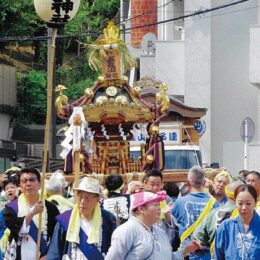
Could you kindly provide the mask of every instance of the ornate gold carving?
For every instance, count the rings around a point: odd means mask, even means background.
[[[117,95],[117,88],[114,86],[110,86],[106,89],[106,93],[109,97],[113,97]]]
[[[140,96],[142,89],[138,86],[136,86],[131,89],[131,94],[132,94],[136,97]]]
[[[64,112],[63,106],[66,106],[68,103],[68,97],[65,95],[63,95],[63,90],[67,89],[66,87],[62,85],[58,85],[55,90],[57,92],[59,92],[59,96],[57,98],[55,102],[55,106],[57,111],[57,115],[60,116],[64,116],[65,114],[65,110]]]
[[[88,88],[86,89],[85,90],[85,96],[88,98],[92,98],[94,95],[93,91],[91,90],[93,89]]]
[[[158,135],[159,133],[159,126],[155,125],[154,125],[150,128],[149,133],[153,135]]]
[[[168,89],[167,84],[163,83],[162,83],[159,88],[160,91],[156,94],[156,100],[159,105],[161,105],[160,111],[163,113],[164,112],[168,110],[170,106],[170,102],[169,98],[166,93]]]
[[[115,101],[118,103],[123,104],[127,104],[128,102],[127,97],[123,95],[120,95],[116,97]]]
[[[112,21],[110,21],[107,26],[103,31],[104,35],[104,40],[103,44],[110,44],[110,45],[119,43],[120,42],[120,38],[119,29]]]
[[[154,156],[150,154],[146,156],[146,163],[149,164],[153,163],[154,159]]]
[[[120,38],[119,32],[119,28],[110,20],[107,27],[103,30],[104,34],[102,38],[97,40],[96,43],[97,44],[87,45],[90,49],[89,54],[89,64],[92,69],[98,71],[102,71],[105,77],[112,78],[116,78],[120,79],[121,75],[121,71],[117,68],[116,64],[118,59],[121,58],[121,61],[125,70],[129,70],[137,65],[134,57],[130,53],[125,43]],[[108,77],[107,73],[107,69],[108,65],[104,61],[109,59],[107,57],[110,52],[114,56],[115,64],[115,71],[113,72],[110,71],[109,77]]]
[[[161,81],[157,81],[153,78],[146,76],[148,77],[144,77],[139,80],[140,81],[135,81],[134,83],[134,87],[141,87],[139,88],[150,87],[159,88],[162,83]]]
[[[96,98],[96,102],[95,103],[100,105],[104,104],[108,102],[108,98],[105,96],[100,96]]]

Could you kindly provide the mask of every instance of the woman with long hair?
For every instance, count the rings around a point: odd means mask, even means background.
[[[224,221],[219,227],[216,233],[215,244],[215,259],[220,260],[229,260],[233,259],[240,260],[260,260],[260,216],[255,212],[255,208],[257,200],[257,193],[255,189],[250,185],[246,184],[241,184],[235,191],[235,200],[236,204],[239,214],[236,218],[231,218]]]

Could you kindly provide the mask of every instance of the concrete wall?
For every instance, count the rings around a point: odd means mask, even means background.
[[[15,106],[16,104],[16,71],[15,67],[0,64],[0,105],[6,105]]]
[[[156,72],[155,56],[143,55],[141,55],[140,58],[140,78],[145,77],[150,77],[155,78]]]
[[[259,56],[260,50],[260,24],[259,15],[257,20],[258,24],[256,25],[251,25],[250,28],[250,46],[249,67],[249,79],[253,86],[257,88],[258,89],[257,100],[257,111],[258,111],[260,111],[260,54]],[[260,132],[259,134],[260,128],[260,112],[258,112],[257,118],[256,121],[256,127],[258,135],[258,140],[260,137]],[[260,14],[259,7],[257,13]]]
[[[11,138],[12,132],[12,124],[11,126],[12,113],[13,109],[16,105],[16,69],[13,67],[1,64],[0,65],[0,123],[1,121],[0,128],[0,139],[8,140]]]
[[[260,84],[260,72],[259,74],[260,68],[260,25],[251,25],[250,28],[250,45],[249,68],[249,78],[251,83],[254,84]]]
[[[185,19],[184,25],[185,31],[185,70],[184,74],[185,82],[185,94],[184,98],[185,104],[196,107],[203,107],[208,109],[206,116],[203,118],[206,122],[207,127],[206,131],[200,140],[203,157],[203,162],[211,162],[211,115],[212,111],[211,100],[211,18],[204,19],[200,19],[191,18]],[[184,1],[184,12],[194,12],[201,8],[211,8],[211,0],[198,0],[196,1]]]
[[[156,69],[155,78],[163,82],[168,84],[168,94],[184,96],[184,41],[156,41],[156,48],[155,67]]]
[[[260,143],[251,143],[253,144],[249,144],[248,149],[248,169],[250,170],[254,170],[259,172],[260,170],[260,162],[259,158],[260,154]]]
[[[10,121],[12,117],[12,116],[5,113],[0,113],[0,123],[1,121],[0,128],[0,139],[5,140],[9,140],[11,139],[12,131],[11,127],[10,126]]]
[[[243,168],[243,144],[240,137],[240,124],[245,117],[251,117],[256,123],[258,114],[257,107],[257,100],[258,90],[249,83],[249,57],[250,25],[256,23],[257,15],[256,1],[248,1],[223,11],[223,10],[216,11],[212,17],[212,83],[211,87],[212,91],[212,108],[211,112],[212,118],[212,144],[211,148],[212,154],[212,160],[220,162],[220,164],[230,169],[232,173],[236,174],[239,170]],[[226,0],[212,0],[213,6],[218,6],[227,2]]]
[[[168,85],[168,94],[183,96],[184,94],[184,41],[155,41],[156,51],[156,56],[151,56],[141,55],[140,60],[140,78],[148,76],[159,80]]]

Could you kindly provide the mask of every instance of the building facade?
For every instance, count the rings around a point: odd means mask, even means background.
[[[186,0],[148,0],[130,1],[128,16],[125,27],[129,28],[139,26],[134,22],[136,15],[157,17],[157,23],[150,32],[154,37],[150,36],[146,39],[148,30],[143,30],[143,36],[139,29],[140,45],[132,44],[132,51],[136,57],[140,59],[140,77],[150,76],[167,83],[169,87],[169,93],[184,100],[185,104],[195,107],[204,107],[208,110],[205,118],[207,129],[200,142],[204,163],[218,162],[235,174],[244,167],[244,145],[240,136],[240,126],[243,119],[249,117],[254,120],[256,132],[253,145],[249,147],[249,162],[250,162],[250,152],[254,153],[251,158],[255,158],[255,152],[260,136],[260,93],[259,89],[260,79],[260,0],[253,0],[183,19],[178,18],[192,13],[225,5],[232,2],[225,0],[198,0],[194,1]],[[157,7],[153,13],[147,2],[150,2],[151,8],[156,1]],[[131,32],[126,35],[126,40],[131,43]],[[147,7],[140,6],[137,2],[146,2]],[[166,23],[161,22],[173,18],[177,19]],[[249,167],[256,167],[252,160]],[[147,24],[144,19],[138,25]],[[149,47],[153,45],[153,52],[149,52]],[[139,12],[135,10],[139,8]]]

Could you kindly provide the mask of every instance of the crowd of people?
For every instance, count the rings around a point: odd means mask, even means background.
[[[233,178],[227,170],[220,171],[213,180],[208,180],[203,169],[197,166],[190,168],[186,183],[163,183],[163,174],[158,170],[154,169],[147,172],[142,181],[132,181],[126,184],[120,175],[111,175],[106,178],[104,186],[100,186],[99,180],[90,176],[83,176],[77,188],[67,182],[62,171],[55,172],[45,183],[45,200],[40,200],[39,192],[41,187],[41,174],[37,169],[27,168],[22,169],[14,168],[7,171],[1,185],[2,189],[0,200],[0,250],[0,259],[36,259],[38,253],[41,259],[54,260],[102,259],[109,260],[126,260],[188,259],[195,260],[204,259],[227,260],[231,259],[252,260],[260,260],[260,215],[260,173],[256,171],[240,171],[238,179]],[[37,247],[38,232],[41,236],[41,242]]]

